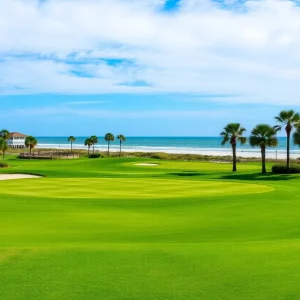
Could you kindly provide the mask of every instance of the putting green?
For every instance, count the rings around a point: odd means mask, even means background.
[[[91,178],[67,178],[59,179],[42,178],[38,179],[9,181],[0,183],[1,194],[17,195],[39,197],[68,198],[83,198],[112,199],[116,198],[120,199],[120,196],[125,199],[153,199],[187,197],[194,197],[201,198],[201,197],[245,194],[262,193],[273,191],[272,187],[264,185],[256,184],[209,181],[178,180],[168,179],[148,179],[132,178],[128,179],[120,178],[103,178],[99,179]]]

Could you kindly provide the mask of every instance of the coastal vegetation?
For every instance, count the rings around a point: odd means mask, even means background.
[[[300,114],[292,110],[284,110],[279,113],[279,115],[275,117],[276,121],[281,125],[274,126],[277,130],[281,130],[283,126],[286,132],[287,140],[287,153],[286,168],[289,169],[290,165],[290,139],[292,131],[296,125],[296,127],[299,127],[300,123]]]
[[[10,132],[6,129],[2,129],[0,132],[0,137],[4,139],[4,140],[8,140],[10,137]]]
[[[37,142],[38,143],[36,138],[32,136],[27,136],[25,140],[25,145],[28,149],[29,147],[30,159],[32,158],[32,149],[33,149],[37,146]]]
[[[111,133],[107,133],[104,138],[105,140],[108,144],[108,156],[110,156],[110,143],[114,141],[114,139],[115,139],[113,134]]]
[[[71,146],[71,153],[73,153],[73,144],[76,140],[77,139],[73,136],[69,136],[68,138],[68,142],[70,142]]]
[[[8,149],[8,145],[6,139],[2,137],[0,137],[0,153],[2,153],[2,158],[4,161],[5,157],[5,154]]]
[[[94,135],[92,135],[89,139],[89,140],[91,143],[93,147],[93,155],[95,152],[95,144],[99,143],[98,142],[98,137]]]
[[[276,136],[276,132],[277,132],[275,128],[269,125],[265,124],[259,124],[252,130],[251,135],[249,139],[250,145],[254,147],[259,146],[261,150],[262,162],[262,173],[266,173],[266,151],[267,147],[276,147],[278,144],[278,140]]]
[[[231,123],[224,127],[224,131],[222,131],[220,135],[223,137],[222,145],[224,145],[229,142],[231,144],[232,148],[232,158],[233,166],[232,170],[233,172],[237,171],[237,165],[236,167],[237,161],[236,150],[237,144],[238,142],[242,144],[246,144],[247,138],[243,136],[243,135],[246,130],[243,126],[242,128],[239,123]]]
[[[117,136],[117,140],[118,139],[120,144],[119,157],[121,157],[122,149],[122,143],[126,142],[126,137],[124,135],[120,134]]]
[[[227,299],[297,299],[300,263],[298,258],[300,246],[297,229],[300,225],[299,175],[261,174],[261,163],[239,163],[239,173],[231,173],[227,164],[206,162],[173,161],[126,157],[122,158],[89,160],[86,156],[76,160],[32,160],[23,161],[12,155],[6,155],[10,168],[1,169],[0,174],[16,173],[41,175],[42,178],[0,181],[0,207],[1,215],[0,238],[0,265],[1,299],[92,299],[121,300],[125,299],[204,300]],[[267,162],[267,169],[273,165]]]
[[[90,148],[93,144],[93,142],[91,138],[87,138],[85,141],[85,144],[84,144],[87,148],[88,146],[88,156],[90,156]]]

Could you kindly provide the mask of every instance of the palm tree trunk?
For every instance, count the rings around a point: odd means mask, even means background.
[[[121,150],[122,146],[122,141],[120,139],[120,148],[119,157],[121,157],[121,152],[122,148]]]
[[[31,156],[32,148],[30,146],[30,159],[31,161]]]
[[[110,141],[108,141],[108,156],[110,156]]]
[[[266,151],[265,147],[261,146],[262,163],[262,173],[265,174],[266,172]]]
[[[290,167],[290,132],[287,132],[287,169],[291,168]]]
[[[94,150],[95,144],[93,144],[93,153],[94,155]]]
[[[71,141],[71,153],[73,153],[72,143],[73,144]]]
[[[234,145],[236,144],[232,145],[233,157],[233,170],[231,171],[236,172],[237,171],[236,162],[236,145]]]
[[[90,154],[90,146],[88,146],[88,157]]]

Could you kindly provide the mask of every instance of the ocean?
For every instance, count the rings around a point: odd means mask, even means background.
[[[124,151],[137,151],[179,153],[205,153],[228,152],[231,148],[230,144],[221,147],[221,137],[127,137],[127,140],[122,147]],[[46,148],[65,149],[70,148],[70,143],[68,143],[68,137],[37,137],[39,148]],[[279,137],[279,144],[277,148],[270,149],[269,152],[279,152],[284,153],[286,148],[286,137]],[[73,149],[85,149],[84,142],[87,137],[76,137],[76,141],[73,145]],[[97,146],[96,144],[94,149],[106,151],[107,147],[107,144],[104,139],[104,137],[99,137]],[[247,152],[259,152],[259,148],[253,148],[248,144],[243,145],[239,145],[237,150]],[[119,141],[117,140],[111,143],[111,151],[118,151],[119,147]],[[300,154],[299,147],[291,144],[292,153]]]

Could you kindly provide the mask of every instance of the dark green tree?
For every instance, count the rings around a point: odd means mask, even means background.
[[[69,142],[71,143],[71,153],[73,153],[73,144],[76,140],[77,139],[73,136],[69,136],[68,141]]]
[[[85,141],[85,146],[89,147],[88,148],[88,157],[90,154],[90,148],[93,144],[92,140],[90,139],[92,138],[87,138]]]
[[[28,149],[29,147],[30,155],[30,160],[32,156],[32,148],[33,150],[36,146],[38,142],[37,141],[35,137],[31,136],[27,136],[25,140],[25,145]]]
[[[232,147],[233,159],[233,171],[234,173],[237,169],[236,164],[236,151],[237,143],[245,144],[248,138],[244,137],[243,138],[243,133],[247,130],[238,123],[231,123],[224,127],[224,129],[220,134],[223,138],[222,145],[224,145],[229,142],[230,143]]]
[[[10,132],[8,130],[4,129],[0,131],[0,137],[6,140],[10,139]]]
[[[277,132],[277,130],[273,127],[269,125],[265,124],[259,124],[252,130],[251,135],[249,139],[249,142],[252,147],[259,146],[261,150],[262,162],[262,173],[266,173],[266,148],[269,147],[276,147],[278,144],[278,140],[276,136]]]
[[[92,144],[93,148],[93,153],[94,155],[95,148],[95,144],[99,143],[98,142],[98,140],[97,136],[94,135],[89,138]]]
[[[286,111],[285,110],[280,112],[278,116],[275,117],[276,121],[281,124],[274,127],[277,130],[281,130],[283,126],[284,127],[286,132],[287,138],[287,147],[286,145],[287,152],[287,156],[286,165],[288,169],[290,166],[290,139],[292,131],[294,127],[295,126],[299,125],[300,121],[300,114],[295,112],[294,110],[290,110]]]
[[[125,142],[126,142],[126,137],[123,135],[121,134],[117,136],[118,141],[119,139],[120,145],[119,158],[121,156],[122,148],[122,143]]]
[[[1,137],[0,138],[0,152],[2,152],[2,157],[4,161],[6,151],[8,150],[8,145],[6,139],[5,139]]]
[[[113,134],[111,133],[107,133],[105,136],[105,140],[108,144],[108,155],[110,155],[110,143],[114,141],[114,139],[115,139]]]

